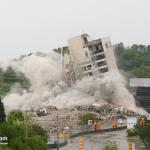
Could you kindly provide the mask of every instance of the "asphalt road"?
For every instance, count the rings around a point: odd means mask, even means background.
[[[124,130],[120,131],[110,132],[105,133],[95,134],[87,135],[83,136],[84,142],[84,150],[102,150],[103,148],[103,147],[107,141],[116,141],[117,144],[119,148],[119,150],[127,150],[128,148],[128,144],[126,136],[126,131]],[[59,149],[61,150],[79,150],[79,138],[81,137],[77,137],[77,138],[72,139],[72,142],[68,142],[70,143],[66,146]]]

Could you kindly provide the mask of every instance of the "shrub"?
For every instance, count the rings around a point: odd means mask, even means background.
[[[81,116],[80,117],[81,121],[85,124],[87,124],[88,120],[92,120],[93,121],[98,119],[96,115],[96,114],[91,113],[87,113]]]
[[[136,129],[132,128],[134,129],[128,129],[126,130],[127,132],[128,137],[136,136],[137,134],[137,133]]]
[[[103,150],[118,150],[118,148],[116,144],[116,142],[109,141],[104,145]]]

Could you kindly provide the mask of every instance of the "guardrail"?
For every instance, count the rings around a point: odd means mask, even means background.
[[[48,145],[48,148],[57,148],[57,146],[59,143],[59,147],[62,147],[67,145],[68,143],[68,141],[66,140],[62,141],[58,141],[60,142],[58,143],[57,140],[55,140],[54,143],[50,143],[46,144]]]
[[[121,126],[115,129],[109,128],[102,129],[95,131],[94,130],[80,131],[76,133],[72,133],[72,135],[70,137],[71,139],[82,135],[94,134],[106,132],[110,132],[114,131],[123,130],[127,128],[127,126]],[[48,148],[57,148],[57,144],[59,144],[59,147],[66,146],[68,143],[69,142],[65,139],[64,141],[60,140],[59,143],[56,139],[54,142],[55,143],[48,143]]]

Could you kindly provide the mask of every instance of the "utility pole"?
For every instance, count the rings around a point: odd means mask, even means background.
[[[56,116],[57,120],[57,150],[59,150],[59,126],[58,119],[58,115]]]
[[[83,123],[83,119],[82,121],[83,117],[82,119],[83,113],[81,109],[81,132],[83,132],[84,128]]]
[[[64,51],[63,53],[63,48],[61,48],[61,70],[63,67],[63,55]]]
[[[82,133],[80,138],[79,141],[79,148],[80,150],[84,150],[84,145],[83,134],[84,130],[83,119],[82,121],[83,117],[83,113],[81,108],[81,133]]]

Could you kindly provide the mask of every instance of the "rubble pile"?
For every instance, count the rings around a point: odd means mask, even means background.
[[[132,116],[136,115],[138,114],[130,110],[125,109],[123,106],[112,105],[114,104],[110,103],[105,103],[101,104],[97,103],[92,104],[94,105],[86,106],[76,106],[76,108],[78,111],[93,112],[96,114],[97,114],[98,118],[103,120],[104,119],[122,118],[127,118],[125,117]]]
[[[92,113],[96,114],[98,119],[102,121],[104,121],[116,119],[124,119],[128,117],[128,116],[132,116],[137,115],[135,112],[128,110],[121,106],[117,106],[110,103],[105,103],[101,104],[95,103],[92,105],[76,106],[72,108],[68,109],[58,109],[55,107],[44,108],[44,109],[47,113],[45,116],[45,113],[42,117],[42,115],[37,115],[34,117],[33,118],[36,123],[38,122],[42,127],[46,129],[52,133],[55,133],[58,125],[60,129],[64,129],[66,127],[75,128],[79,128],[80,122],[80,116],[86,113]],[[58,117],[58,123],[57,120],[57,115]]]
[[[41,116],[41,115],[39,116],[37,115],[33,117],[33,119],[35,123],[39,123],[42,127],[46,129],[52,133],[56,131],[57,130],[57,126],[58,124],[60,129],[64,129],[66,127],[76,128],[80,121],[79,119],[80,113],[80,112],[74,109],[71,110],[67,109],[60,109],[62,110],[58,109],[60,110],[50,110],[52,111],[47,113],[49,114],[45,115]],[[58,117],[58,123],[57,120],[57,115]]]

